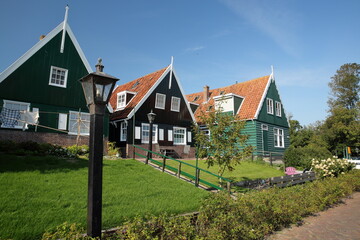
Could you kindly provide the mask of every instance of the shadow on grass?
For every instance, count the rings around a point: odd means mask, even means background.
[[[84,168],[88,168],[88,160],[78,158],[74,159],[59,158],[54,156],[39,156],[31,155],[19,156],[0,153],[0,173],[9,172],[39,171],[42,173],[63,172],[67,172]]]

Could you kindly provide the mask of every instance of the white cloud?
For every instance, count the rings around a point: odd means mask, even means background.
[[[196,47],[188,48],[184,51],[189,52],[196,52],[201,50],[205,48],[204,46],[198,46]]]
[[[284,51],[288,54],[295,57],[299,56],[302,52],[299,48],[298,38],[296,32],[299,26],[299,18],[298,14],[290,9],[285,7],[287,1],[259,1],[253,0],[249,1],[227,0],[219,0],[231,10],[261,31],[262,32],[267,35]]]

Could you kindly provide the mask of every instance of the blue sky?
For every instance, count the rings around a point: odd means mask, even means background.
[[[316,0],[250,0],[133,0],[83,1],[41,0],[35,1],[15,0],[3,2],[0,11],[1,36],[0,41],[0,71],[4,70],[37,42],[41,34],[46,34],[63,21],[66,3],[70,7],[68,21],[90,64],[95,65],[98,57],[103,57],[104,71],[121,79],[119,83],[122,84],[162,68],[170,64],[171,56],[174,56],[174,65],[186,94],[202,91],[203,85],[208,85],[213,89],[271,74],[273,64],[276,81],[285,109],[304,125],[325,119],[327,115],[328,83],[342,64],[353,62],[360,63],[360,0]]]

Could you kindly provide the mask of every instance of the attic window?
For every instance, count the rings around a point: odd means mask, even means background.
[[[165,109],[166,94],[165,96],[165,94],[157,93],[156,92],[155,108],[160,109]]]
[[[126,93],[124,92],[120,92],[122,93],[118,93],[117,98],[117,109],[124,108],[126,105]]]
[[[199,98],[199,96],[195,96],[194,100],[192,101],[197,101]]]
[[[221,91],[220,94],[220,95],[224,95],[225,91]]]
[[[138,81],[136,81],[132,86],[131,88],[133,89],[141,83]]]
[[[66,88],[68,71],[67,69],[59,68],[60,67],[51,66],[50,72],[49,85],[54,86]]]

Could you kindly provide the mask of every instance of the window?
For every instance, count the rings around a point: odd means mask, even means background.
[[[165,109],[165,105],[166,95],[164,94],[156,93],[155,108],[161,109]]]
[[[276,116],[277,116],[281,117],[282,113],[281,112],[281,103],[276,101],[275,102],[275,108]]]
[[[63,69],[58,67],[51,66],[50,74],[49,85],[66,88],[68,71],[67,69]]]
[[[173,141],[173,131],[172,130],[168,130],[168,141]]]
[[[174,127],[173,130],[174,131],[173,134],[173,144],[176,145],[185,145],[186,143],[186,128]]]
[[[187,141],[189,142],[192,142],[192,133],[190,132],[189,131],[187,135],[188,137]]]
[[[284,130],[282,129],[274,128],[274,145],[275,147],[279,147],[284,148]]]
[[[268,131],[268,125],[264,124],[261,124],[261,129],[265,131]]]
[[[135,128],[135,139],[141,139],[141,127],[137,126]]]
[[[273,100],[269,98],[267,98],[267,113],[269,114],[273,114]]]
[[[119,94],[118,92],[117,99],[117,109],[124,108],[126,105],[126,93],[124,92],[120,92]]]
[[[159,141],[164,141],[164,129],[159,129]]]
[[[150,125],[146,123],[142,123],[141,132],[141,136],[142,143],[149,143],[149,139]],[[154,124],[153,127],[152,137],[152,141],[153,143],[157,143],[157,125]]]
[[[180,110],[180,98],[176,97],[172,97],[171,104],[171,111],[174,111],[179,112]]]
[[[3,100],[4,101],[3,108],[0,115],[1,127],[6,128],[11,128],[22,129],[24,126],[25,117],[24,115],[24,111],[29,111],[30,109],[30,103],[20,102],[15,101]],[[27,128],[27,124],[26,123],[25,128]]]
[[[69,134],[73,134],[78,135],[78,134],[83,135],[89,135],[90,125],[90,114],[88,113],[80,112],[76,112],[70,111],[69,114],[69,122],[68,126],[69,130]]]
[[[124,122],[121,122],[120,127],[120,141],[126,141],[127,139],[127,124],[124,120]]]

